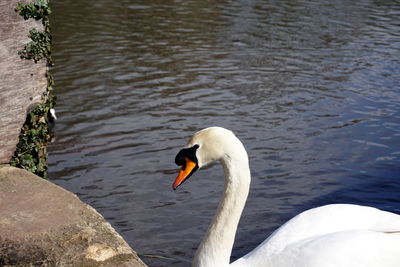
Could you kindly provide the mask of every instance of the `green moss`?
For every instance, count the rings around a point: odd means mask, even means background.
[[[56,99],[52,93],[54,86],[54,81],[49,71],[47,71],[47,87],[45,92],[42,97],[43,104],[39,105],[29,112],[20,133],[19,142],[13,157],[10,162],[11,165],[25,169],[43,178],[47,178],[47,152],[46,147],[51,138],[49,126],[49,113],[50,109],[54,108]],[[26,44],[22,50],[17,53],[23,58],[32,60],[36,63],[40,60],[46,60],[47,66],[52,66],[51,53],[51,36],[48,16],[51,12],[48,0],[40,0],[30,3],[18,3],[15,11],[19,13],[24,19],[28,19],[32,18],[36,20],[41,20],[44,27],[44,31],[40,31],[32,28],[29,32],[30,42]]]

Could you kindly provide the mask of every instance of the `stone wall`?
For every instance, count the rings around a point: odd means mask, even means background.
[[[17,5],[18,0],[2,0],[0,3],[0,164],[8,163],[13,155],[17,144],[20,131],[29,110],[41,103],[41,96],[46,90],[47,85],[46,70],[46,62],[43,60],[36,63],[32,60],[21,59],[18,53],[30,39],[28,37],[28,33],[31,28],[44,29],[41,23],[32,19],[26,21],[18,14],[14,10]]]

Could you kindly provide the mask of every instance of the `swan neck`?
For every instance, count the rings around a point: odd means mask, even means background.
[[[221,161],[224,168],[225,180],[222,198],[219,203],[217,211],[209,228],[204,238],[197,251],[194,259],[193,266],[210,267],[220,266],[219,267],[229,266],[230,258],[234,242],[237,227],[248,195],[250,183],[250,173],[247,155],[243,148],[243,152],[235,157],[224,157]]]

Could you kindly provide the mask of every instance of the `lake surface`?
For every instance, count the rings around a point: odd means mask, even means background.
[[[233,130],[243,142],[249,154],[252,177],[251,192],[238,229],[232,259],[240,257],[255,247],[281,224],[303,210],[329,203],[352,203],[369,205],[400,214],[400,1],[245,1],[85,0],[52,0],[53,57],[55,65],[52,70],[56,83],[58,121],[55,130],[55,142],[49,145],[49,175],[52,181],[76,194],[85,202],[96,208],[117,230],[138,253],[158,255],[174,259],[142,258],[150,266],[189,266],[195,251],[213,215],[223,187],[222,168],[217,164],[201,170],[175,192],[170,188],[178,172],[173,158],[194,132],[206,127],[217,125]]]

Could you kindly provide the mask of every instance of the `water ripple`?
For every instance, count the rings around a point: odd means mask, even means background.
[[[356,3],[336,1],[172,1],[112,1],[98,0],[78,1],[52,1],[53,58],[56,65],[52,70],[57,86],[59,120],[56,126],[56,141],[49,146],[50,175],[56,183],[78,194],[80,198],[100,211],[139,253],[157,254],[178,259],[172,263],[157,259],[145,259],[150,266],[187,266],[214,212],[223,184],[221,179],[211,179],[222,175],[222,168],[209,166],[200,172],[177,193],[170,190],[176,169],[173,161],[175,154],[193,132],[207,126],[220,125],[234,130],[248,149],[253,178],[251,192],[237,235],[233,258],[243,255],[260,242],[279,225],[300,211],[319,205],[337,202],[363,203],[399,213],[400,171],[400,94],[398,88],[400,81],[400,25],[398,21],[400,10],[397,1],[360,1]]]

